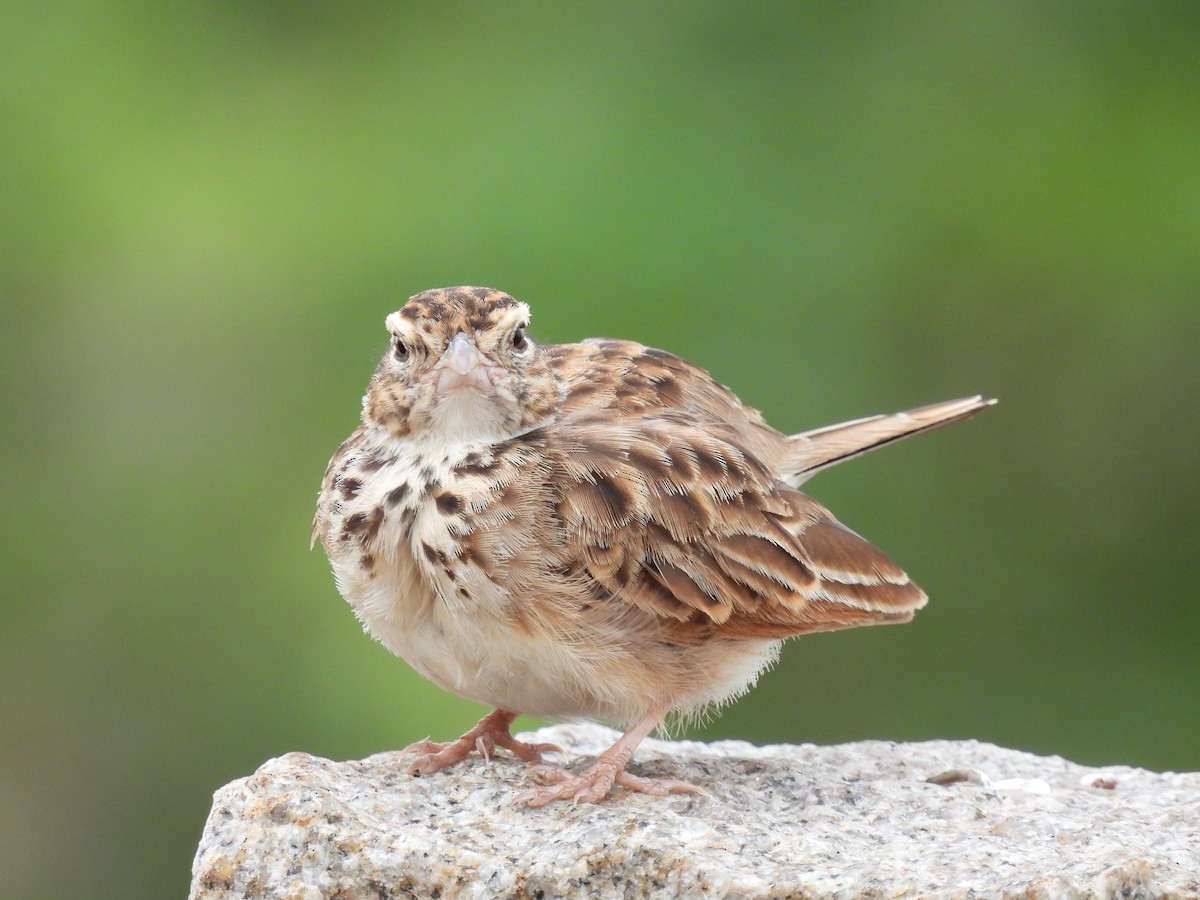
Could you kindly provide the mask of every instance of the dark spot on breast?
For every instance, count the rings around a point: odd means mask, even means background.
[[[426,543],[422,543],[422,550],[429,562],[441,566],[445,566],[447,562],[446,554],[442,551]]]
[[[385,501],[388,507],[393,507],[403,502],[410,492],[410,488],[407,483],[403,483],[392,489],[386,496]]]
[[[463,509],[463,501],[461,497],[451,492],[444,492],[439,494],[435,498],[436,504],[440,512],[444,515],[456,515]]]
[[[362,486],[361,480],[357,478],[346,478],[340,482],[339,487],[344,497],[349,498],[358,493]]]
[[[457,594],[465,599],[470,597],[469,591],[463,586],[459,586],[457,589]]]
[[[434,470],[432,466],[426,466],[421,469],[420,476],[421,481],[424,486],[424,492],[429,493],[437,490],[441,484],[440,479],[434,477]]]
[[[365,543],[371,541],[376,537],[384,519],[384,511],[381,507],[377,507],[366,513],[361,512],[353,514],[346,519],[343,528],[343,538],[357,537],[360,542]]]
[[[416,510],[411,507],[402,507],[399,511],[396,517],[397,525],[406,531],[412,527],[416,517]]]
[[[444,574],[448,580],[452,583],[457,583],[457,576],[451,567],[447,565],[443,570]]]
[[[379,456],[371,456],[361,462],[359,468],[363,473],[373,472],[378,470],[392,461]]]
[[[360,563],[362,567],[368,570],[372,570],[374,568],[376,560],[373,554],[365,553],[360,558]]]
[[[495,562],[486,545],[481,547],[472,534],[458,536],[457,558],[463,567],[468,567],[481,573],[488,579],[492,579],[495,574]]]

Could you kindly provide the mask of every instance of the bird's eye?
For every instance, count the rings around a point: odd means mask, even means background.
[[[512,345],[515,349],[520,350],[524,349],[527,344],[527,340],[524,326],[520,326],[514,331],[511,339]]]
[[[397,359],[403,361],[408,359],[409,351],[404,342],[397,337],[394,342],[394,355]]]

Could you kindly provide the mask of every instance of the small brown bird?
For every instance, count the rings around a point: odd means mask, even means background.
[[[559,799],[600,801],[614,785],[655,795],[696,789],[682,781],[639,777],[624,770],[636,747],[669,714],[696,714],[736,699],[776,660],[782,640],[799,634],[910,620],[927,598],[897,565],[796,487],[817,471],[887,443],[967,418],[995,401],[978,396],[784,436],[701,369],[665,352],[627,341],[598,339],[541,347],[528,336],[529,308],[504,292],[459,286],[420,293],[385,321],[392,340],[363,397],[363,423],[337,451],[325,472],[314,525],[342,593],[370,634],[441,688],[495,709],[452,743],[417,742],[410,772],[429,775],[478,751],[487,757],[499,746],[532,763],[556,747],[518,742],[508,730],[516,716],[601,719],[628,727],[624,735],[581,774],[543,765],[544,783],[520,796],[534,807]]]

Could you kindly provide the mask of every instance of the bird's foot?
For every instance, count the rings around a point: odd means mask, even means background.
[[[532,744],[520,741],[512,736],[509,729],[517,714],[501,710],[496,710],[484,717],[470,730],[456,741],[443,743],[424,740],[413,743],[403,749],[402,754],[416,753],[418,757],[408,764],[408,771],[415,775],[431,775],[466,758],[473,752],[477,752],[486,759],[490,759],[497,747],[508,750],[518,757],[528,762],[541,763],[543,753],[563,753],[561,748],[553,744]]]
[[[680,780],[667,778],[649,778],[635,775],[627,771],[615,761],[602,755],[596,762],[578,775],[558,766],[538,766],[536,773],[551,784],[530,789],[519,795],[516,799],[533,807],[540,807],[557,800],[570,800],[575,803],[592,803],[602,801],[615,785],[640,793],[656,796],[665,796],[672,792],[702,793],[701,789]]]

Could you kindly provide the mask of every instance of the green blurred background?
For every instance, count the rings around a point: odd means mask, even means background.
[[[180,897],[214,788],[289,750],[351,758],[466,729],[482,710],[439,692],[363,635],[307,537],[315,493],[327,458],[356,424],[360,395],[385,341],[383,317],[419,289],[461,283],[491,284],[529,301],[543,342],[602,335],[634,338],[696,360],[786,431],[982,391],[1003,402],[970,423],[883,451],[814,480],[809,490],[902,563],[934,598],[912,626],[818,636],[793,644],[758,689],[697,735],[767,741],[974,738],[1095,763],[1200,769],[1200,615],[1195,578],[1200,532],[1200,8],[1191,3],[338,4],[228,1],[205,4],[6,3],[0,16],[0,265],[4,467],[13,482],[3,525],[0,660],[0,896]]]

